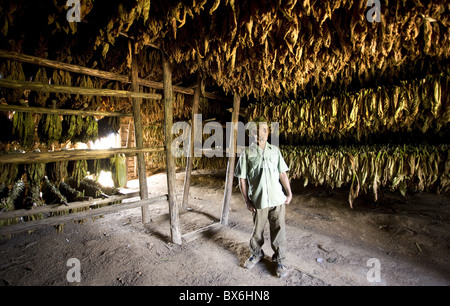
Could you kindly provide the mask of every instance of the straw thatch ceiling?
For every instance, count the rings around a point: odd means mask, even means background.
[[[127,73],[128,39],[133,37],[133,46],[140,52],[141,76],[158,80],[161,76],[159,51],[149,46],[159,46],[175,64],[175,82],[189,82],[197,70],[228,93],[259,98],[316,91],[339,90],[387,82],[420,74],[433,73],[448,69],[450,50],[450,2],[446,0],[427,1],[423,0],[381,1],[381,22],[369,22],[366,16],[371,8],[365,0],[300,1],[222,0],[192,0],[188,1],[146,0],[124,1],[98,0],[81,0],[81,23],[69,23],[66,18],[67,11],[66,0],[34,1],[0,0],[0,41],[2,48],[122,73]]]

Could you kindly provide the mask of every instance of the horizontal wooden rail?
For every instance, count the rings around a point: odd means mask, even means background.
[[[132,156],[138,153],[151,153],[164,151],[164,147],[158,147],[138,148],[132,147],[134,148],[121,148],[97,150],[64,150],[48,152],[39,152],[17,153],[8,153],[0,155],[0,163],[7,164],[22,164],[45,163],[68,160],[84,160],[108,158],[121,153],[125,154],[127,156]]]
[[[125,83],[131,83],[129,76],[117,74],[112,72],[104,71],[61,62],[41,58],[10,51],[0,50],[0,57],[32,64],[34,64],[50,68],[54,68],[76,73],[82,74],[109,80],[118,81]],[[146,87],[157,89],[163,89],[163,82],[157,82],[139,78],[138,80],[138,84]],[[173,86],[173,91],[184,94],[190,95],[194,94],[194,88],[186,88],[178,86]],[[231,102],[233,100],[211,93],[205,92],[204,95],[205,98],[218,100],[227,102]]]
[[[123,195],[119,195],[111,196],[107,198],[103,199],[95,199],[84,201],[79,201],[67,203],[67,205],[57,204],[46,205],[31,209],[19,209],[0,213],[0,220],[4,220],[22,217],[26,216],[37,215],[43,213],[49,213],[65,211],[87,207],[115,202],[136,197],[139,197],[139,192],[134,192]]]
[[[55,61],[33,56],[26,55],[21,53],[0,50],[0,57],[12,60],[33,64],[50,68],[54,68],[63,70],[75,73],[82,74],[105,79],[118,81],[125,82],[129,82],[129,77],[124,75],[120,75],[115,73],[93,69],[71,64]]]
[[[65,215],[50,217],[43,219],[21,223],[0,227],[0,236],[4,236],[37,229],[44,228],[49,226],[61,224],[66,222],[85,219],[117,212],[119,211],[141,207],[145,205],[156,204],[156,203],[167,202],[167,194],[162,196],[160,196],[132,202],[112,205],[94,209],[88,211],[73,213]]]
[[[35,82],[15,80],[8,79],[2,78],[0,81],[0,87],[15,89],[31,90],[35,91],[57,93],[80,95],[97,96],[104,96],[124,98],[135,98],[150,99],[161,100],[163,96],[159,94],[149,93],[131,92],[122,90],[102,89],[81,87],[77,87],[60,85],[52,85]]]
[[[46,114],[70,115],[91,116],[119,117],[131,117],[134,115],[131,113],[110,112],[102,111],[88,111],[84,110],[64,109],[58,109],[38,107],[32,107],[16,105],[10,105],[0,104],[0,111],[13,111],[33,113]]]

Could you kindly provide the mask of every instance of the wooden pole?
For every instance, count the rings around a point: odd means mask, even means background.
[[[78,94],[92,96],[107,96],[123,98],[133,98],[150,99],[161,100],[161,94],[131,92],[123,90],[101,89],[95,88],[77,87],[61,85],[50,85],[37,82],[24,81],[7,79],[2,78],[0,81],[0,87],[14,89],[31,90],[35,91],[57,93],[74,94]]]
[[[241,96],[235,95],[233,102],[232,123],[233,127],[233,131],[230,135],[230,142],[229,157],[227,166],[226,179],[222,210],[221,221],[220,221],[222,225],[228,225],[229,210],[233,184],[236,156],[237,134],[237,124],[239,119],[240,97]]]
[[[148,148],[121,148],[107,149],[93,150],[89,149],[63,150],[47,152],[10,153],[0,154],[0,164],[23,164],[46,163],[69,160],[79,160],[102,159],[109,158],[117,154],[123,153],[127,156],[133,156],[140,153],[152,153],[164,151],[164,147],[152,147]]]
[[[173,139],[172,135],[173,115],[173,99],[172,76],[172,67],[165,55],[162,53],[163,78],[164,90],[163,96],[164,98],[164,105],[165,135],[166,161],[167,184],[168,188],[168,195],[170,219],[171,239],[173,243],[178,244],[182,243],[178,208],[175,193],[175,162],[174,157],[171,151],[171,147]]]
[[[200,96],[201,81],[200,74],[197,78],[197,84],[194,95],[193,99],[191,127],[191,131],[189,153],[186,160],[186,168],[184,186],[182,207],[186,210],[188,203],[189,193],[192,167],[194,155],[194,145],[195,133],[197,132],[195,128],[197,123],[195,115],[198,113]]]
[[[139,98],[132,98],[133,106],[134,123],[135,131],[135,143],[137,148],[143,148],[143,136],[141,118],[141,104],[142,100]],[[148,198],[148,193],[147,180],[145,160],[143,153],[137,153],[137,161],[139,184],[140,196],[142,200]],[[138,67],[136,55],[132,53],[132,65],[131,69],[132,91],[136,93],[140,92],[139,91],[138,76]],[[149,208],[146,204],[141,207],[142,215],[142,221],[144,224],[149,222],[150,216]]]
[[[89,111],[85,110],[63,109],[59,109],[38,107],[34,107],[15,105],[8,105],[2,104],[0,107],[0,111],[13,111],[33,113],[44,114],[70,115],[87,116],[94,116],[117,117],[131,117],[134,115],[131,113],[110,112],[102,111]]]

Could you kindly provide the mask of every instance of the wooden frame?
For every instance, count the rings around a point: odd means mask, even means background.
[[[141,207],[143,223],[150,222],[148,210],[148,205],[159,201],[167,201],[169,206],[171,237],[173,243],[180,244],[189,234],[181,235],[178,206],[176,202],[175,187],[175,164],[171,149],[172,138],[171,129],[173,122],[173,92],[194,95],[194,102],[193,115],[197,112],[201,88],[199,78],[195,88],[184,88],[172,85],[172,68],[166,57],[162,53],[163,83],[155,82],[139,78],[136,56],[132,53],[132,63],[131,76],[125,76],[110,72],[83,67],[7,51],[0,50],[0,57],[91,76],[126,83],[131,83],[132,91],[89,88],[45,84],[41,83],[6,79],[0,79],[0,87],[58,93],[105,96],[131,98],[133,105],[133,114],[127,113],[42,108],[13,105],[0,105],[0,111],[14,111],[66,115],[105,116],[133,117],[135,125],[136,148],[126,148],[102,150],[64,150],[53,152],[34,152],[19,154],[0,154],[0,163],[43,163],[66,160],[98,159],[107,158],[119,153],[123,153],[127,155],[137,155],[138,161],[140,201],[99,208],[89,211],[11,225],[4,227],[0,227],[0,235],[6,235],[39,228],[46,226],[95,216],[130,208]],[[140,106],[142,99],[153,99],[160,100],[163,96],[159,94],[139,92],[139,85],[157,89],[163,89],[165,110],[165,147],[143,148],[143,142],[142,127],[140,117]],[[168,195],[163,198],[148,199],[148,193],[143,153],[165,151],[166,152]],[[75,204],[69,203],[68,207],[45,207],[45,210],[65,211],[78,207],[92,206],[103,203],[108,203],[122,199],[118,197],[103,200],[79,202]],[[14,211],[3,215],[2,219],[11,216],[40,214],[38,213],[43,209],[28,211]],[[187,197],[189,190],[191,166],[186,169],[185,196]],[[217,96],[211,93],[203,92],[203,97],[229,102],[227,98]],[[239,106],[233,108],[233,114],[239,112]],[[228,186],[224,192],[228,194]],[[182,201],[187,204],[187,199]]]
[[[133,115],[135,122],[137,148],[125,148],[102,150],[63,150],[51,152],[33,152],[18,154],[0,154],[0,163],[45,163],[64,160],[80,160],[108,158],[116,154],[123,153],[129,155],[137,155],[142,157],[138,166],[144,171],[139,173],[140,193],[141,200],[130,203],[100,208],[87,212],[77,213],[34,221],[1,227],[0,234],[5,235],[38,228],[44,226],[80,219],[91,216],[95,216],[123,209],[138,207],[143,207],[143,221],[149,218],[144,212],[154,199],[148,199],[148,193],[145,172],[145,162],[143,156],[143,152],[156,152],[164,150],[164,148],[143,148],[142,129],[140,115],[140,107],[141,99],[162,99],[161,94],[154,94],[140,93],[137,83],[137,66],[135,62],[132,71],[132,91],[86,88],[68,86],[50,85],[40,83],[5,79],[0,79],[0,87],[48,92],[119,97],[131,98],[133,103]],[[3,105],[0,110],[40,113],[38,112],[55,114],[56,109],[36,108],[11,105]],[[58,114],[95,115],[129,116],[129,114],[106,112],[94,112],[71,110],[64,110]],[[4,214],[2,217],[19,214],[30,215],[39,214],[40,209],[29,212],[11,211],[15,214]],[[58,68],[62,68],[55,61],[51,63],[33,58],[33,63],[42,63]],[[85,203],[77,203],[77,207],[82,207],[96,205],[89,201]],[[74,65],[68,68],[73,72],[89,71],[92,75],[92,69],[74,71]],[[5,51],[0,51],[0,58],[5,55]],[[24,60],[24,56],[18,55],[19,60]],[[60,210],[71,210],[73,206],[69,207]],[[105,200],[109,203],[113,201]]]
[[[0,236],[14,234],[26,231],[34,230],[71,221],[80,220],[116,212],[123,210],[130,209],[167,201],[167,196],[158,196],[160,197],[149,198],[137,201],[98,208],[92,210],[47,218],[39,220],[31,221],[0,227]]]

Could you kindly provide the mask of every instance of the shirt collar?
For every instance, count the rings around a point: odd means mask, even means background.
[[[258,145],[256,142],[253,142],[249,147],[250,150],[257,150],[259,147],[259,150],[262,150]],[[266,147],[264,148],[267,148],[271,150],[274,148],[272,148],[273,146],[268,142],[266,142]]]

